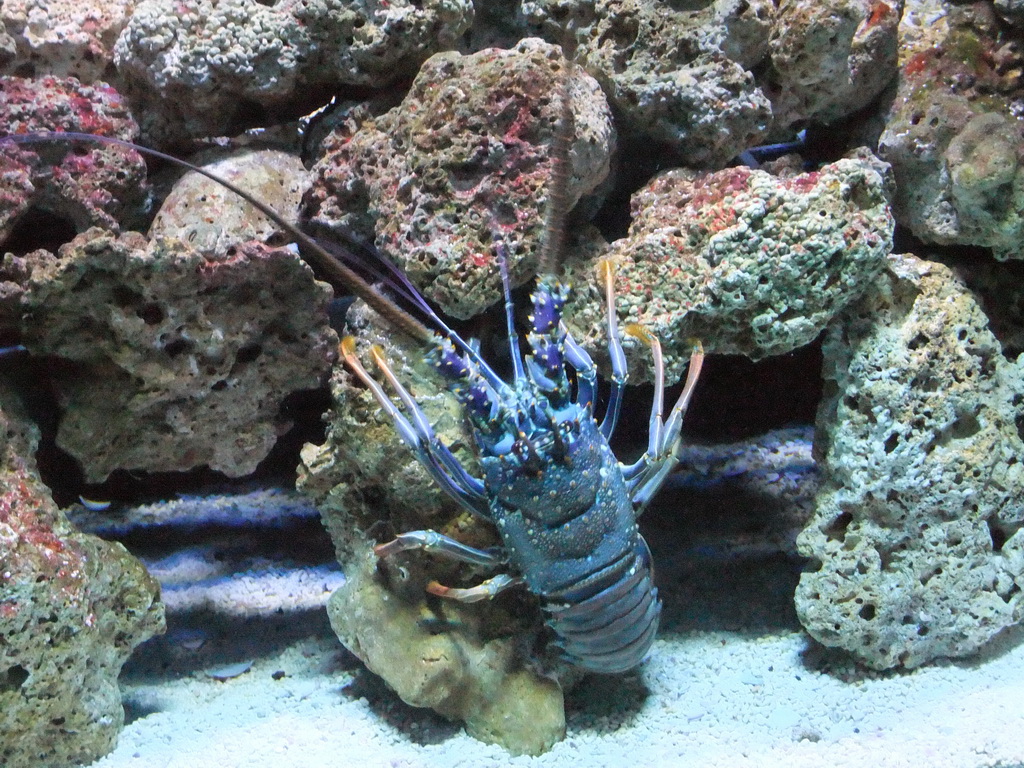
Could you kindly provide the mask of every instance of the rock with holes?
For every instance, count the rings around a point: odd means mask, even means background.
[[[118,237],[94,228],[61,247],[58,259],[44,251],[33,254],[34,267],[22,300],[23,343],[32,353],[57,358],[53,373],[63,412],[56,443],[81,462],[88,482],[103,481],[113,470],[176,471],[206,466],[234,477],[251,473],[291,424],[281,406],[288,394],[320,387],[336,354],[336,335],[328,326],[327,305],[331,292],[290,249],[275,249],[253,241],[215,255],[202,255],[175,239],[148,240],[135,232]]]
[[[33,206],[71,223],[78,232],[97,225],[113,229],[138,223],[142,220],[149,200],[145,164],[138,152],[125,148],[91,143],[59,141],[16,145],[0,142],[0,240],[6,238],[21,216]],[[138,128],[120,94],[108,84],[83,85],[76,79],[47,76],[38,78],[0,77],[0,123],[5,133],[20,134],[49,131],[94,133],[129,141],[137,138]]]
[[[714,2],[687,5],[639,0],[525,0],[521,12],[528,24],[554,43],[573,42],[577,60],[601,82],[601,86],[629,130],[669,145],[682,161],[691,166],[718,167],[751,146],[762,142],[771,121],[771,104],[749,71],[765,58],[774,5],[763,0]]]
[[[770,58],[769,85],[766,89],[772,101],[774,127],[778,138],[787,138],[792,126],[812,122],[829,125],[866,107],[897,77],[898,26],[903,9],[903,0],[783,0],[778,5],[769,42]]]
[[[2,68],[5,72],[36,76],[51,75],[62,77],[72,76],[85,83],[106,79],[112,74],[114,44],[132,12],[134,3],[121,0],[6,0],[0,7],[0,24],[13,43],[12,55]]]
[[[891,243],[893,223],[887,204],[887,169],[866,151],[859,157],[839,160],[810,173],[779,177],[740,166],[705,175],[678,170],[664,172],[635,194],[631,203],[633,218],[628,236],[612,243],[605,253],[615,263],[620,324],[635,322],[655,333],[663,344],[669,380],[678,378],[689,357],[693,338],[700,339],[711,353],[745,354],[753,359],[782,354],[813,341],[835,314],[857,297],[883,268]],[[576,291],[571,301],[567,324],[598,362],[607,360],[601,291],[591,261],[574,266]],[[630,356],[633,380],[651,377],[651,355],[641,348]]]
[[[139,3],[114,48],[116,65],[139,112],[147,141],[159,143],[186,138],[224,134],[252,124],[261,116],[287,115],[289,120],[315,93],[329,94],[344,86],[381,88],[410,77],[431,53],[455,47],[473,19],[471,0],[391,0],[387,2],[339,2],[332,0],[274,3],[245,0],[145,0]]]
[[[826,645],[844,648],[871,668],[915,667],[938,657],[958,657],[973,653],[998,631],[1024,619],[1024,446],[1017,426],[1024,418],[1024,396],[1020,395],[1021,365],[1005,359],[974,296],[943,266],[908,256],[895,257],[870,291],[833,323],[824,342],[825,396],[818,413],[816,447],[824,474],[813,520],[798,538],[799,550],[812,561],[796,592],[797,613],[810,634]]]
[[[0,763],[6,768],[54,768],[91,763],[112,749],[125,718],[117,679],[122,665],[136,646],[164,629],[164,610],[158,600],[159,586],[121,545],[79,532],[56,506],[37,474],[32,457],[38,444],[38,432],[17,409],[18,396],[0,384],[0,540]]]
[[[956,4],[930,0],[917,7],[903,20],[899,87],[878,145],[881,156],[891,163],[897,184],[893,205],[897,220],[925,242],[947,245],[962,244],[990,247],[997,259],[1024,258],[1024,125],[1018,108],[1024,95],[1024,50],[1012,31],[998,20],[990,3]]]
[[[361,202],[377,215],[377,245],[398,263],[426,296],[450,314],[466,319],[501,299],[501,280],[495,253],[495,237],[501,236],[514,284],[526,281],[536,268],[551,172],[551,145],[562,115],[560,95],[566,61],[557,47],[529,38],[507,51],[490,49],[466,56],[455,53],[437,54],[424,64],[402,104],[354,134],[342,133],[315,169],[317,178],[307,200],[313,220],[328,227],[352,217],[351,204]],[[615,139],[610,110],[597,82],[577,67],[570,82],[570,98],[574,119],[568,203],[570,207],[605,180]]]

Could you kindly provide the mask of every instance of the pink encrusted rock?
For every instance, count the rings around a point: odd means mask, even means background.
[[[615,262],[620,325],[634,321],[655,334],[662,342],[669,379],[678,378],[689,355],[693,339],[700,339],[710,353],[743,354],[753,359],[782,354],[813,341],[835,314],[857,297],[883,268],[892,243],[893,223],[886,199],[885,166],[867,153],[862,157],[840,160],[813,172],[783,178],[741,166],[702,176],[677,169],[660,175],[632,197],[633,221],[628,236],[611,244],[605,254]],[[597,360],[607,360],[600,285],[591,261],[574,266],[576,290],[566,322]],[[640,348],[631,355],[637,381],[651,376],[650,353]]]
[[[897,77],[897,31],[903,7],[903,0],[782,0],[773,21],[770,45],[771,70],[768,76],[770,83],[766,90],[771,99],[775,134],[785,139],[791,126],[809,121],[830,124],[867,106]]]
[[[19,145],[0,142],[0,176],[3,180],[0,219],[0,238],[5,237],[24,211],[34,206],[68,220],[80,231],[95,225],[117,230],[121,224],[134,222],[142,215],[147,198],[146,167],[142,157],[133,150],[105,145],[57,141]],[[47,76],[36,79],[0,77],[0,123],[7,134],[25,134],[42,131],[69,131],[93,133],[131,141],[137,137],[138,128],[117,91],[105,84],[83,85],[73,78],[61,79]]]
[[[919,5],[903,26],[899,86],[878,151],[891,164],[897,184],[893,207],[897,220],[926,242],[948,245],[963,244],[990,247],[997,259],[1024,258],[1024,128],[1019,106],[1024,95],[1024,52],[1016,36],[997,19],[990,4],[982,2],[967,5],[947,4],[933,0]]]
[[[375,3],[310,0],[265,4],[254,0],[142,0],[117,43],[115,53],[119,74],[125,79],[130,97],[140,106],[140,121],[148,141],[157,143],[232,132],[258,111],[290,110],[296,116],[313,92],[329,94],[344,84],[380,88],[411,75],[432,52],[453,48],[472,20],[471,0],[393,0]]]
[[[18,412],[16,395],[4,387],[0,389],[0,535],[0,762],[5,768],[46,768],[90,763],[112,749],[125,718],[117,678],[122,665],[135,646],[164,629],[163,606],[158,602],[159,586],[121,545],[78,532],[56,507],[37,474],[32,460],[39,434]]]
[[[81,462],[88,482],[100,482],[116,469],[163,471],[186,470],[204,465],[233,477],[251,473],[291,424],[279,413],[282,402],[289,393],[320,387],[336,354],[336,334],[328,327],[327,304],[332,293],[293,252],[250,241],[215,256],[204,256],[173,238],[149,242],[136,232],[117,236],[91,229],[62,248],[58,259],[45,255],[39,260],[23,299],[23,344],[34,354],[61,358],[55,377],[63,412],[56,443]]]
[[[557,47],[529,38],[510,50],[489,49],[469,56],[452,53],[437,54],[425,63],[401,105],[335,145],[313,171],[318,175],[307,201],[313,221],[329,226],[351,214],[344,204],[361,195],[377,218],[377,245],[397,263],[428,298],[455,317],[470,317],[501,298],[501,280],[495,254],[495,236],[502,238],[514,284],[526,281],[536,267],[551,168],[551,143],[560,119],[561,84],[566,63]],[[610,110],[596,82],[578,68],[572,78],[570,97],[575,118],[569,207],[605,179],[615,139]]]
[[[3,73],[24,76],[41,76],[74,77],[86,84],[108,79],[112,73],[113,48],[134,7],[134,0],[5,0],[0,6],[0,23],[14,45],[13,55],[0,69]]]

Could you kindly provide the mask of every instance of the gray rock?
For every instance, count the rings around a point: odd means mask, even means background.
[[[431,53],[452,48],[473,19],[470,0],[392,0],[388,3],[342,3],[324,0],[269,5],[251,0],[222,0],[213,4],[196,0],[146,0],[138,4],[115,48],[115,63],[139,112],[148,142],[158,142],[221,134],[237,126],[254,104],[268,111],[303,99],[310,90],[320,88],[326,95],[342,84],[381,88],[412,74]]]
[[[11,49],[10,59],[0,58],[0,70],[7,74],[74,77],[83,83],[92,83],[110,76],[112,68],[114,44],[132,12],[135,4],[116,0],[6,0],[0,7],[0,35],[9,36]]]
[[[884,3],[873,0],[783,0],[779,5],[773,23],[769,46],[771,66],[766,89],[771,98],[775,132],[781,140],[795,123],[811,121],[827,125],[868,106],[897,76],[897,31],[903,8],[902,0]]]
[[[969,656],[1001,630],[1024,618],[1024,471],[1020,462],[1024,449],[1017,427],[1023,417],[1020,364],[1007,361],[974,297],[945,266],[899,255],[867,295],[841,315],[830,328],[824,347],[825,395],[818,414],[816,446],[824,476],[814,518],[798,539],[799,551],[813,562],[797,588],[796,604],[800,619],[811,635],[824,644],[846,649],[871,668],[916,667],[936,658]]]
[[[772,7],[766,2],[707,4],[699,10],[676,10],[671,4],[631,0],[534,0],[522,3],[523,16],[549,40],[560,43],[567,39],[566,22],[572,20],[571,34],[579,62],[597,79],[630,130],[671,145],[684,162],[695,166],[718,167],[764,137],[771,121],[770,103],[747,70],[765,53]],[[738,57],[739,63],[729,57],[723,49]]]
[[[245,243],[216,256],[204,256],[173,239],[150,242],[135,232],[116,237],[94,228],[60,249],[60,258],[41,252],[22,300],[24,344],[33,354],[58,356],[70,365],[54,377],[64,408],[56,443],[80,461],[88,482],[100,482],[116,469],[175,471],[206,465],[234,477],[251,473],[290,425],[278,410],[289,393],[320,387],[336,354],[336,336],[327,323],[328,286],[314,280],[312,272],[291,250],[270,248],[258,242]]]

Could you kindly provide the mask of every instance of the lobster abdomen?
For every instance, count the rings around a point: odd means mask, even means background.
[[[563,590],[543,595],[548,624],[560,638],[560,645],[567,659],[576,665],[598,673],[615,673],[629,670],[641,662],[654,641],[662,608],[653,581],[650,552],[644,538],[636,533],[634,548],[628,554],[593,575]]]

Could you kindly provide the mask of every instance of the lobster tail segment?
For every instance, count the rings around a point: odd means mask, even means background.
[[[636,547],[624,557],[558,596],[546,594],[548,623],[559,637],[558,643],[566,660],[575,665],[597,673],[612,674],[627,671],[637,666],[647,654],[654,641],[661,613],[661,603],[654,586],[648,546],[638,533]]]

